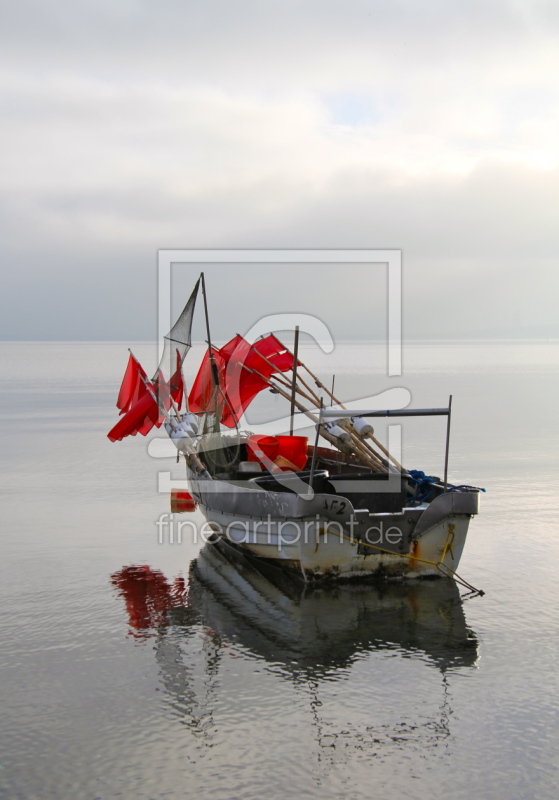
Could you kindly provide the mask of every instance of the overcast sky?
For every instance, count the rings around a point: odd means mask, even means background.
[[[455,0],[259,0],[205,0],[73,0],[4,3],[0,28],[1,74],[0,223],[2,251],[0,294],[0,339],[149,339],[156,331],[156,255],[158,248],[341,248],[402,248],[404,257],[404,329],[408,336],[461,336],[476,330],[556,323],[559,288],[558,241],[559,197],[559,4],[555,2]],[[235,298],[254,291],[254,308],[293,311],[312,308],[313,287],[321,285],[323,314],[335,314],[339,337],[363,337],[368,296],[374,314],[387,281],[379,270],[367,275],[319,269],[298,288],[296,274],[267,270],[267,280],[254,281],[255,270],[236,273],[229,269],[215,325],[218,339],[244,328]]]

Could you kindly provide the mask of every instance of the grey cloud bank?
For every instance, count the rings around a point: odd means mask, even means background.
[[[5,8],[2,28],[0,220],[2,247],[0,337],[6,339],[144,339],[155,335],[156,249],[186,247],[396,247],[404,251],[404,327],[408,336],[459,336],[500,328],[520,335],[530,326],[550,326],[556,321],[559,163],[558,12],[552,3],[235,3],[22,3]],[[329,274],[322,275],[320,295],[325,314],[336,310],[339,336],[362,337],[371,329],[361,321],[366,314],[380,316],[384,277],[377,271],[370,275],[370,306],[362,297],[350,304],[350,287]],[[249,289],[254,273],[239,271],[239,295],[252,290],[257,302],[290,303],[289,285],[277,274]],[[228,303],[218,321],[220,337],[239,327],[235,280],[230,275]]]

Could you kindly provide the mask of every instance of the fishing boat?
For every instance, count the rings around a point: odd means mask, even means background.
[[[446,407],[426,409],[348,409],[299,358],[297,329],[292,353],[272,332],[251,343],[238,334],[220,349],[212,345],[203,273],[186,307],[166,338],[161,362],[151,382],[131,353],[117,405],[125,415],[108,435],[114,441],[162,424],[185,462],[189,492],[172,492],[172,511],[187,512],[199,507],[207,523],[205,533],[214,541],[223,540],[241,552],[279,566],[308,582],[360,578],[408,578],[452,576],[472,591],[474,587],[456,575],[471,518],[479,512],[480,488],[447,482],[452,397]],[[375,436],[371,421],[375,417],[436,416],[445,416],[447,421],[444,478],[404,468]],[[257,394],[268,389],[290,402],[290,430],[283,435],[255,435],[239,427],[245,411]],[[187,411],[181,414],[180,406],[184,391],[181,368],[190,346],[192,317],[199,285],[203,292],[208,348],[188,396]],[[296,416],[310,420],[315,427],[314,443],[293,433]]]

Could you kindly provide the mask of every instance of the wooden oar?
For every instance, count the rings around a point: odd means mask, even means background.
[[[358,452],[355,454],[360,456],[374,471],[379,473],[387,471],[385,466],[380,463],[377,459],[373,459],[372,455],[366,451],[361,441],[359,445],[353,441],[346,445],[348,451],[353,450]],[[321,435],[328,441],[343,452],[345,451],[342,442],[335,436],[331,434],[321,425]],[[273,388],[286,399],[290,400],[291,396],[278,385],[274,384],[272,380],[268,379],[256,370],[253,371],[269,384]],[[314,414],[297,401],[295,401],[296,407],[317,425],[320,421]]]
[[[274,375],[274,379],[278,381],[292,392],[294,387],[293,383],[286,379],[282,378],[278,375]],[[313,398],[308,395],[299,388],[298,385],[295,385],[295,391],[310,402],[314,402]]]
[[[383,471],[388,471],[377,453],[351,428],[348,431],[354,441],[358,441],[364,446],[368,453],[378,461]],[[332,401],[344,409],[346,408],[320,380],[311,371],[303,362],[300,362],[301,366],[306,370],[320,387],[327,392]],[[373,440],[380,450],[391,459],[398,469],[402,469],[396,460],[391,457],[383,446],[372,437]],[[299,373],[298,379],[309,388],[302,378]],[[315,394],[316,399],[315,402],[319,408],[319,401]]]
[[[273,383],[256,369],[252,370],[243,364],[243,368],[256,374],[285,398],[291,402],[294,397],[294,391],[304,397],[310,402],[314,402],[316,406],[320,408],[320,402],[314,393],[298,373],[298,379],[315,397],[310,397],[298,387],[284,377],[280,378],[277,374],[273,376],[277,383]],[[353,449],[377,472],[388,472],[387,468],[378,454],[351,428],[348,432],[352,440]],[[325,438],[340,450],[338,438],[330,434],[321,426],[322,430],[328,434]],[[277,370],[276,366],[262,354],[258,353],[265,363]],[[305,407],[298,403],[294,403],[298,409],[310,416]],[[318,383],[318,380],[303,362],[299,362]],[[337,404],[344,408],[342,404],[326,389],[328,393]],[[290,390],[289,394],[281,390],[279,384]],[[318,422],[317,418],[311,417],[316,425]],[[284,348],[289,352],[288,348]]]
[[[387,449],[376,439],[372,433],[369,433],[368,436],[375,444],[386,456],[396,467],[401,473],[406,471],[393,455],[391,455]]]
[[[349,428],[348,432],[354,440],[359,441],[361,445],[364,445],[369,454],[377,461],[382,470],[388,471],[379,456],[368,443],[363,440],[355,430]],[[309,401],[314,402],[317,408],[320,408],[320,401],[318,397],[302,377],[299,372],[297,378],[311,394],[312,398],[307,395],[296,386],[295,390]],[[343,408],[345,407],[318,379],[301,360],[300,363],[321,387],[327,391],[332,401]],[[268,364],[272,367],[275,365],[260,353],[258,355]],[[293,384],[286,381],[281,381],[291,390],[293,390]],[[295,356],[286,348],[285,348],[295,361]],[[279,376],[275,375],[274,380],[280,380]]]
[[[298,374],[297,381],[302,383],[313,397],[311,397],[304,392],[299,387],[297,382],[295,385],[295,390],[311,402],[315,402],[319,408],[320,403],[319,399],[301,377]],[[278,369],[276,365],[263,355],[257,351],[255,351],[262,360],[274,369],[274,373],[278,373]],[[293,381],[289,382],[286,377],[280,380],[279,374],[274,374],[274,378],[282,382],[292,391],[293,385]],[[242,367],[245,367],[244,363]]]
[[[349,427],[347,431],[356,445],[356,449],[360,451],[362,455],[372,458],[381,472],[388,472],[388,470],[377,452],[366,442],[361,438],[353,428]],[[295,390],[309,401],[314,402],[317,408],[320,408],[320,402],[313,391],[314,398],[309,396],[296,386]],[[274,375],[274,380],[279,381],[293,393],[293,384],[284,379],[280,379],[278,375]],[[298,379],[303,385],[308,386],[298,373]],[[270,366],[275,366],[263,356],[261,356]],[[337,404],[343,406],[340,402],[336,400],[332,397]],[[304,364],[300,362],[302,366],[310,372]]]
[[[313,379],[317,385],[326,392],[333,402],[340,406],[343,409],[347,410],[345,405],[338,400],[333,394],[307,366],[303,362],[299,362],[301,365]],[[405,471],[399,463],[389,452],[376,438],[373,434],[369,434],[370,438],[379,449],[400,471]],[[298,379],[302,381],[301,377]],[[285,349],[289,352],[288,348]]]
[[[320,400],[318,396],[310,386],[306,382],[300,374],[299,372],[297,375],[297,380],[303,384],[303,385],[312,396],[314,401],[317,405],[317,407],[320,407]],[[303,364],[300,365],[304,366]]]

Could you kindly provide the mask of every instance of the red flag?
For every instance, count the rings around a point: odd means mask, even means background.
[[[228,363],[230,359],[234,356],[235,361],[244,361],[246,355],[250,349],[250,345],[241,335],[237,334],[234,338],[220,348],[219,353],[225,360]]]
[[[178,409],[180,410],[182,404],[184,392],[184,385],[180,368],[171,378],[168,385],[170,389],[170,393]]]
[[[270,356],[269,360],[272,362],[277,371],[285,372],[289,370],[293,370],[294,362],[294,356],[289,352],[285,352]],[[298,360],[298,366],[300,363]]]
[[[145,435],[150,431],[153,426],[160,427],[165,418],[161,410],[161,406],[166,409],[170,408],[169,393],[169,387],[160,368],[158,368],[153,380],[153,392],[156,398],[156,402],[144,424],[139,432]]]
[[[257,341],[252,345],[252,349],[268,358],[272,355],[285,351],[286,347],[272,334],[271,334]]]
[[[177,369],[168,382],[166,382],[162,372],[158,370],[154,384],[154,392],[158,401],[159,411],[154,423],[156,427],[160,427],[166,416],[161,412],[161,407],[167,410],[171,408],[173,400],[179,411],[182,403],[184,387],[180,365],[180,357],[177,353]]]
[[[184,385],[182,375],[180,354],[177,350],[177,366],[176,370],[167,383],[160,368],[154,377],[154,391],[158,400],[160,405],[164,405],[166,409],[170,408],[172,404],[170,399],[171,397],[179,410],[182,404],[184,392]]]
[[[159,408],[155,402],[150,407],[149,411],[142,424],[137,431],[132,433],[133,436],[137,432],[144,436],[151,431],[154,426],[158,428],[160,427],[164,419],[163,415],[160,412]]]
[[[189,396],[189,407],[192,412],[204,412],[213,407],[214,397],[214,387],[211,369],[211,364],[208,350],[204,356],[203,360],[192,386]],[[222,352],[213,346],[213,358],[218,370],[219,385],[223,388],[225,384],[225,371],[228,359],[224,358],[221,353]]]
[[[249,368],[255,370],[268,377],[274,372],[280,371],[283,372],[293,369],[294,359],[290,352],[284,352],[286,349],[282,343],[277,340],[275,336],[270,335],[254,343],[251,348],[245,363]]]
[[[147,378],[146,373],[134,356],[130,354],[128,363],[120,389],[116,405],[120,410],[122,414],[128,411],[140,398],[146,391],[145,384],[142,378]]]
[[[293,368],[293,356],[285,351],[284,345],[271,335],[258,341],[251,346],[240,337],[236,337],[237,342],[227,366],[226,382],[225,386],[228,403],[225,408],[221,421],[226,427],[233,427],[248,407],[257,394],[269,386],[267,380],[274,372],[285,371]]]
[[[227,397],[230,404],[225,409],[221,421],[227,427],[234,427],[246,409],[257,395],[269,386],[268,382],[264,379],[255,374],[248,374],[242,377],[237,391],[233,390],[231,386],[228,387]]]
[[[169,386],[171,390],[171,395],[178,409],[180,410],[183,401],[184,391],[184,385],[181,366],[182,366],[181,354],[177,348],[177,367],[175,372],[171,377],[169,381]]]
[[[236,335],[232,340],[219,349],[213,348],[214,359],[218,367],[219,383],[223,394],[219,394],[218,409],[222,424],[232,428],[258,393],[268,387],[267,379],[275,372],[283,372],[293,368],[293,357],[275,336],[270,335],[251,345],[240,335]],[[189,409],[194,412],[201,412],[213,409],[214,391],[209,354],[207,350],[192,387],[189,397]]]
[[[159,370],[154,384],[149,384],[151,391],[146,390],[140,398],[125,414],[107,435],[109,439],[113,442],[138,433],[145,436],[154,426],[160,427],[165,418],[160,406],[169,409],[171,405],[170,396],[177,401],[182,393],[182,378],[178,369],[179,377],[176,372],[171,383],[167,384]]]
[[[121,440],[130,435],[135,435],[139,432],[145,435],[153,426],[157,420],[159,415],[159,410],[157,404],[152,396],[150,392],[146,391],[142,397],[124,414],[118,422],[107,435],[111,441]],[[152,420],[155,413],[155,421]]]

